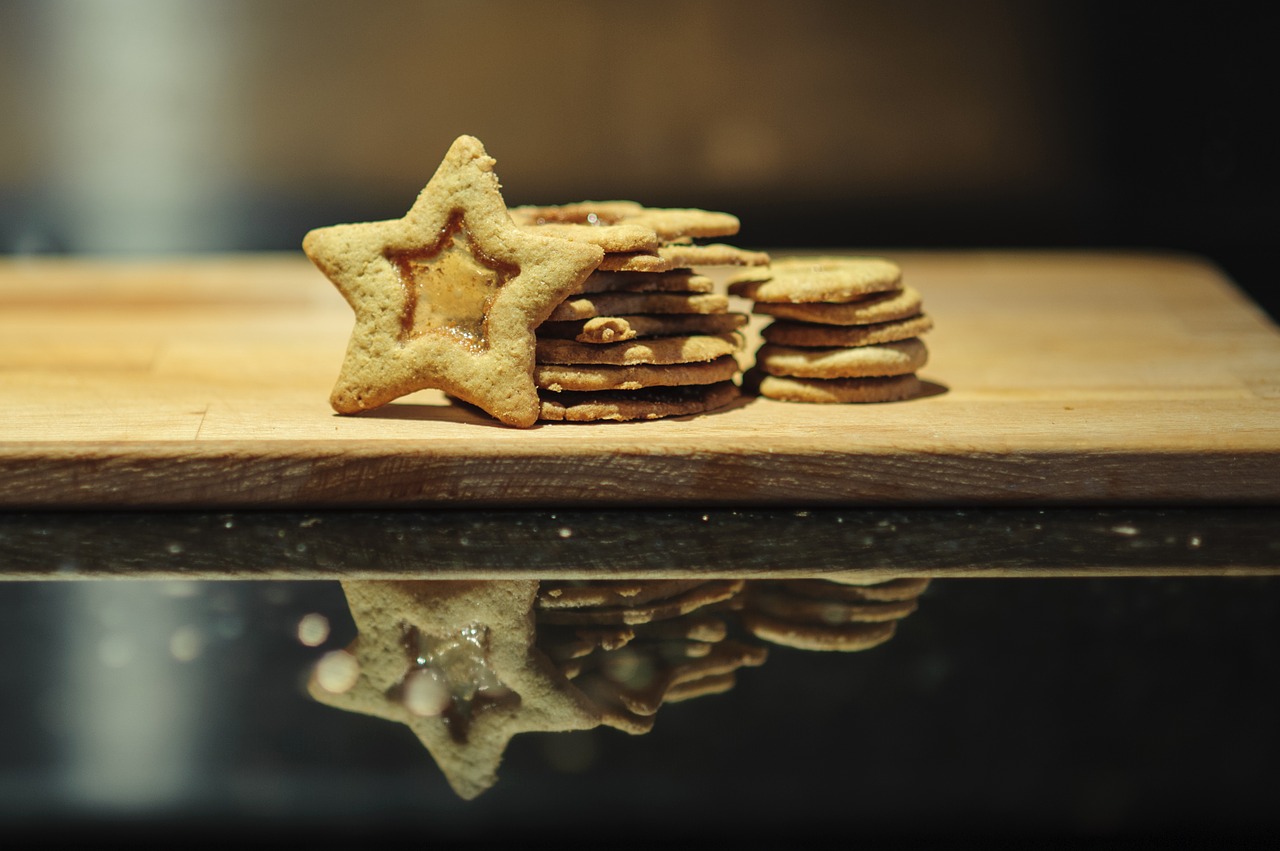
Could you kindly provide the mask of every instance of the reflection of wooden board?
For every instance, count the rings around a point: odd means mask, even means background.
[[[326,403],[351,327],[351,312],[329,284],[301,257],[230,257],[133,265],[88,261],[5,261],[0,270],[0,506],[199,506],[670,504],[937,504],[942,503],[1273,502],[1280,498],[1280,333],[1210,266],[1194,259],[1114,254],[904,253],[896,257],[937,323],[928,338],[932,361],[922,372],[932,394],[912,402],[864,406],[813,406],[754,400],[710,416],[625,424],[549,424],[529,430],[509,429],[427,391],[363,416],[337,417]]]

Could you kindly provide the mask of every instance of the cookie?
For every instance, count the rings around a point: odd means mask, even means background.
[[[651,388],[635,391],[602,391],[598,393],[543,393],[541,416],[543,420],[578,422],[648,420],[705,413],[725,407],[740,397],[740,389],[730,381],[717,384]]]
[[[604,315],[635,314],[699,314],[722,313],[727,310],[728,300],[726,296],[714,293],[706,294],[674,293],[640,293],[610,292],[574,296],[559,304],[548,317],[548,321],[568,321],[586,319]]]
[[[624,224],[597,227],[574,224],[553,223],[539,226],[524,226],[525,231],[536,235],[551,236],[598,246],[607,253],[626,252],[654,252],[660,246],[661,240],[652,230],[636,225]]]
[[[740,225],[737,217],[724,213],[693,209],[663,208],[649,208],[630,201],[613,201],[599,202],[587,201],[557,206],[529,206],[512,208],[511,213],[513,220],[525,226],[577,225],[587,229],[621,225],[631,225],[651,230],[664,243],[690,238],[730,236],[738,232]]]
[[[710,278],[687,269],[675,269],[671,271],[654,273],[597,271],[589,275],[580,288],[583,293],[611,292],[661,292],[706,293],[714,292],[714,283]]]
[[[762,252],[746,250],[723,244],[703,245],[665,245],[659,248],[656,253],[626,253],[606,254],[599,265],[600,270],[654,273],[689,267],[716,266],[763,266],[769,264],[769,254]]]
[[[557,392],[569,391],[588,392],[615,390],[636,390],[648,387],[703,385],[732,380],[739,368],[735,358],[727,355],[708,362],[664,365],[641,364],[628,366],[559,364],[535,365],[534,380],[539,389]]]
[[[901,341],[860,347],[812,348],[791,347],[768,343],[762,346],[757,353],[756,366],[766,373],[801,378],[855,378],[903,375],[915,372],[927,363],[927,349],[920,340],[913,338]]]
[[[711,360],[735,353],[743,347],[741,334],[725,334],[676,337],[660,337],[601,345],[585,344],[567,340],[539,339],[536,345],[536,359],[539,364],[604,364],[621,365],[691,363]]]
[[[539,326],[536,333],[539,338],[574,340],[581,343],[601,344],[627,341],[638,337],[722,335],[737,331],[749,322],[745,314],[727,312],[712,314],[682,314],[603,316],[584,320],[560,322],[548,321]]]
[[[921,395],[921,386],[918,378],[913,374],[899,376],[839,379],[817,379],[767,375],[751,369],[744,377],[744,385],[761,396],[778,401],[821,404],[885,403],[912,399]]]
[[[338,225],[309,231],[303,242],[304,252],[333,283],[354,310],[355,324],[330,402],[336,411],[347,414],[369,410],[420,389],[437,388],[478,407],[505,423],[526,428],[537,420],[541,406],[533,381],[534,331],[566,297],[576,292],[606,254],[598,246],[526,232],[512,222],[500,192],[493,162],[477,139],[465,136],[456,139],[436,172],[403,218],[390,221]]]
[[[853,347],[900,341],[920,336],[933,328],[933,321],[923,314],[908,319],[864,325],[852,325],[836,326],[786,320],[775,320],[762,329],[762,337],[768,342],[782,345],[802,347]]]
[[[729,293],[759,302],[800,303],[851,302],[871,294],[901,290],[901,270],[896,264],[879,258],[857,257],[787,257],[774,260],[770,265],[769,280],[759,280],[757,275],[738,276],[729,283]]]
[[[845,303],[777,303],[755,302],[753,313],[806,322],[839,325],[864,325],[906,319],[922,313],[923,304],[920,294],[909,285],[904,285],[901,290],[871,295],[858,300]]]

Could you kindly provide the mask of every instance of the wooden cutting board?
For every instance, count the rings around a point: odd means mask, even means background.
[[[429,390],[361,416],[337,416],[326,403],[351,329],[351,312],[330,284],[301,256],[225,256],[167,261],[11,260],[0,262],[0,508],[413,505],[618,505],[1266,503],[1280,500],[1280,332],[1210,264],[1191,257],[1086,253],[893,253],[934,319],[924,398],[885,405],[814,406],[753,399],[712,415],[642,423],[548,424],[524,431],[501,426]]]

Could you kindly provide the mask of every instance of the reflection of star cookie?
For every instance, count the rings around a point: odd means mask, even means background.
[[[602,716],[534,644],[533,607],[538,581],[444,581],[398,582],[344,582],[344,589],[360,635],[348,650],[359,665],[359,678],[336,689],[326,689],[319,670],[308,687],[314,698],[329,705],[407,724],[426,746],[456,792],[464,798],[473,798],[497,782],[496,771],[509,739],[519,732],[584,730],[600,725]]]
[[[456,140],[433,177],[403,219],[333,226],[310,231],[303,243],[304,251],[336,286],[355,311],[356,323],[330,403],[340,413],[354,413],[376,407],[418,389],[436,388],[476,405],[509,425],[530,426],[538,419],[539,401],[532,379],[535,328],[599,265],[604,253],[598,246],[528,232],[513,225],[500,193],[493,162],[477,139],[465,136]]]

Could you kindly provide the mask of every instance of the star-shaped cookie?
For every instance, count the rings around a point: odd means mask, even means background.
[[[475,137],[461,136],[453,143],[438,169],[403,219],[337,225],[308,232],[302,249],[334,284],[355,311],[355,325],[330,403],[339,413],[355,413],[377,407],[408,393],[425,388],[439,389],[481,408],[505,423],[527,428],[538,419],[539,401],[532,376],[534,364],[534,330],[562,300],[574,293],[603,259],[603,250],[595,245],[531,233],[514,225],[504,202],[492,160]]]
[[[520,732],[585,730],[601,725],[601,712],[534,646],[535,624],[533,609],[538,581],[439,581],[355,581],[342,583],[359,635],[346,651],[358,664],[359,675],[328,689],[322,660],[308,685],[312,695],[324,704],[407,724],[429,751],[454,789],[462,798],[473,798],[497,782],[496,772],[510,737]]]

